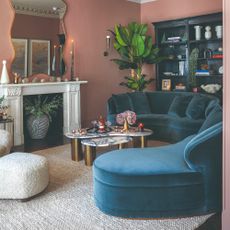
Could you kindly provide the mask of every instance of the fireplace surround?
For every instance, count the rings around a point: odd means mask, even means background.
[[[73,128],[80,128],[81,124],[81,120],[80,95],[80,88],[81,84],[86,84],[88,81],[78,81],[74,82],[70,81],[68,82],[59,82],[39,83],[17,84],[10,84],[0,85],[0,96],[5,96],[6,102],[9,106],[9,115],[14,118],[14,142],[15,146],[24,144],[23,106],[23,96],[28,95],[50,94],[55,93],[63,93],[63,131],[66,132],[70,131]]]

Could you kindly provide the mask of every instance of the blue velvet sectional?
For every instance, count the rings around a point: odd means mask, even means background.
[[[209,112],[215,105],[219,103],[219,99],[209,95],[186,92],[168,92],[157,91],[153,92],[149,92],[143,93],[139,92],[114,95],[108,100],[107,107],[107,118],[114,126],[116,123],[115,119],[117,114],[129,110],[136,111],[138,122],[143,122],[146,128],[149,128],[153,130],[153,136],[150,138],[165,141],[171,143],[175,143],[184,139],[184,138],[197,132],[201,126]]]
[[[114,216],[134,218],[156,218],[198,215],[221,211],[222,195],[222,115],[222,109],[219,104],[214,103],[215,98],[211,98],[204,110],[204,116],[203,121],[199,127],[194,129],[193,134],[174,144],[160,147],[151,147],[142,149],[138,148],[133,148],[113,151],[103,154],[95,160],[93,168],[94,176],[94,194],[95,202],[98,208],[105,213]],[[171,107],[165,104],[162,99],[161,107]],[[196,102],[197,106],[200,103]]]

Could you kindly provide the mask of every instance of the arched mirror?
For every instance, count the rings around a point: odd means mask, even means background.
[[[33,0],[11,0],[15,13],[15,17],[12,28],[11,34],[12,42],[15,52],[15,56],[12,65],[12,72],[19,74],[22,78],[40,74],[44,74],[54,76],[62,76],[65,72],[65,65],[63,59],[63,47],[65,43],[66,34],[63,20],[66,10],[66,3],[62,0],[41,0],[37,1]]]

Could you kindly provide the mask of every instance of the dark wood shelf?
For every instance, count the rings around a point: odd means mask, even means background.
[[[198,62],[200,60],[215,61],[220,61],[224,59],[222,58],[198,58]]]
[[[222,24],[222,13],[211,14],[166,21],[153,23],[155,31],[156,40],[156,44],[160,49],[160,55],[167,57],[171,57],[171,59],[167,59],[156,65],[156,86],[157,90],[162,90],[162,80],[168,78],[171,82],[171,90],[173,90],[177,84],[182,83],[185,85],[187,90],[191,88],[190,83],[190,74],[191,70],[190,55],[194,48],[198,48],[200,57],[197,62],[196,70],[202,69],[202,64],[207,64],[209,70],[218,74],[202,75],[196,75],[197,81],[197,87],[202,81],[202,84],[212,84],[214,83],[223,84],[222,74],[219,74],[219,69],[223,64],[223,58],[212,58],[212,54],[219,54],[214,52],[223,46],[222,39],[216,37],[215,26]],[[202,24],[201,36],[202,34],[201,40],[195,40],[195,31],[194,26]],[[212,38],[208,40],[204,38],[205,32],[205,28],[208,24],[211,28],[212,34]],[[171,42],[167,39],[171,37],[179,37],[182,39],[177,42]],[[163,72],[183,73],[183,76],[179,75],[164,75]],[[205,52],[211,49],[210,55],[206,52],[206,58],[204,58]],[[178,54],[179,55],[184,58],[178,59]],[[181,63],[184,62],[184,65]]]
[[[222,42],[222,39],[216,38],[212,39],[208,39],[210,40],[205,39],[197,40],[190,40],[189,42],[190,44],[203,43],[218,42]]]
[[[160,43],[159,46],[160,47],[175,46],[187,45],[187,40],[186,42],[182,41],[180,42],[170,42]]]

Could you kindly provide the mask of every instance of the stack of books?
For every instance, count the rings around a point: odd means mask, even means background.
[[[197,70],[195,74],[197,76],[209,76],[210,74],[208,70]]]
[[[217,58],[215,59],[220,58],[220,59],[223,58],[223,52],[217,51],[213,51],[212,58]]]

